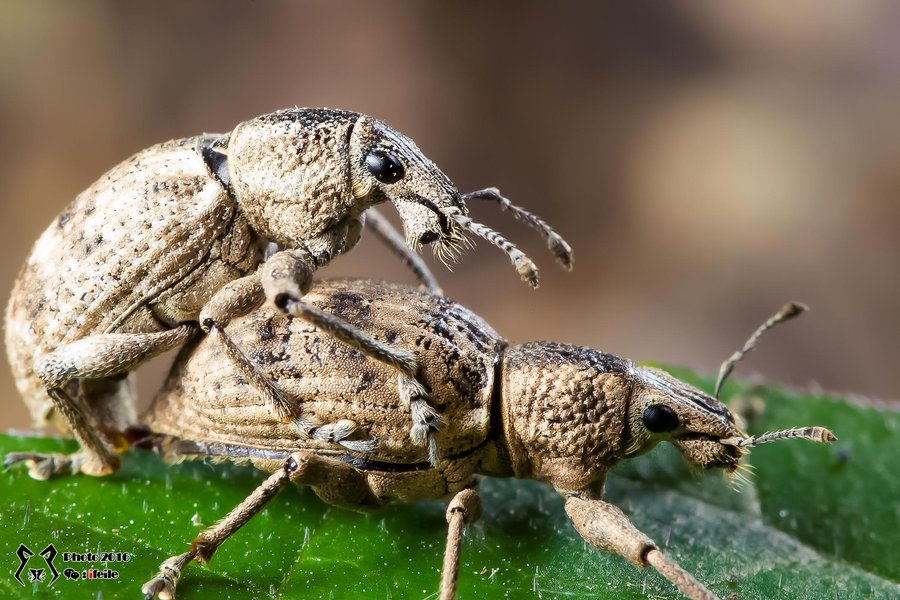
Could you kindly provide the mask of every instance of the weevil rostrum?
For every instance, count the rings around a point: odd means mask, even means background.
[[[101,476],[118,468],[117,431],[134,422],[135,412],[129,372],[147,359],[185,343],[202,329],[215,338],[262,393],[272,414],[302,431],[308,424],[223,331],[229,320],[267,301],[286,312],[306,320],[393,368],[408,412],[410,440],[437,453],[433,433],[438,417],[417,377],[418,366],[412,354],[395,349],[304,301],[316,269],[355,246],[366,224],[398,254],[433,293],[440,290],[414,249],[430,243],[440,257],[453,256],[467,242],[466,233],[482,237],[505,251],[524,280],[537,286],[537,269],[529,258],[499,234],[467,217],[467,200],[490,200],[540,232],[563,266],[571,268],[571,248],[538,217],[511,204],[494,188],[463,194],[409,139],[376,118],[341,110],[297,108],[275,112],[241,123],[225,135],[203,135],[159,144],[138,153],[112,169],[79,195],[38,239],[17,280],[6,313],[6,346],[18,388],[38,426],[49,420],[74,434],[82,448],[75,455],[34,455],[27,459],[33,477],[42,478],[69,471]],[[402,218],[406,242],[373,207],[391,201]],[[273,243],[279,250],[263,262],[263,250]]]
[[[480,476],[532,478],[550,485],[565,498],[565,509],[578,533],[594,547],[619,554],[639,567],[653,566],[691,599],[710,599],[716,596],[668,557],[615,506],[601,499],[607,471],[619,461],[641,455],[663,440],[672,443],[690,464],[735,473],[751,446],[791,436],[825,442],[836,439],[824,428],[809,427],[773,432],[755,438],[743,433],[735,416],[717,399],[660,371],[585,347],[549,342],[534,342],[511,346],[479,317],[453,301],[402,286],[368,281],[338,280],[318,283],[307,297],[311,304],[415,355],[443,422],[435,436],[444,453],[433,465],[425,448],[410,444],[406,431],[407,411],[392,381],[391,370],[306,323],[264,306],[230,322],[228,332],[303,415],[310,425],[305,436],[271,416],[264,399],[211,337],[183,350],[160,393],[141,420],[145,431],[133,432],[171,461],[209,458],[248,462],[272,475],[217,524],[201,532],[188,551],[165,560],[158,575],[142,588],[147,597],[171,598],[184,567],[192,561],[207,562],[219,546],[260,510],[288,481],[309,486],[327,503],[360,511],[374,510],[389,502],[450,498],[447,514],[449,528],[440,595],[445,600],[455,597],[462,530],[482,512],[475,485]],[[791,304],[762,326],[742,351],[725,363],[719,382],[766,329],[802,310]]]

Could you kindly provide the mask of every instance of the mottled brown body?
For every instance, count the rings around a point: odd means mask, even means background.
[[[262,259],[257,237],[220,182],[210,174],[197,148],[210,137],[199,137],[168,142],[143,151],[109,171],[74,200],[36,243],[15,284],[6,313],[6,347],[17,385],[38,425],[47,418],[53,404],[33,369],[36,358],[62,345],[98,333],[147,333],[163,331],[183,321],[196,320],[201,308],[224,283],[253,272]],[[130,398],[113,398],[107,416],[132,411]]]
[[[510,347],[487,323],[458,303],[402,286],[364,280],[330,280],[317,283],[309,295],[310,303],[415,356],[444,424],[435,435],[443,459],[430,471],[426,449],[410,444],[404,428],[408,412],[394,384],[393,370],[347,347],[308,324],[263,307],[233,321],[226,331],[316,426],[351,420],[356,426],[350,440],[374,440],[374,449],[358,452],[327,440],[298,436],[296,428],[271,416],[257,390],[230,365],[220,346],[207,340],[185,351],[142,422],[155,433],[173,438],[165,443],[172,457],[215,454],[236,459],[248,458],[266,471],[278,468],[293,451],[310,451],[354,464],[364,471],[381,499],[411,500],[440,497],[469,485],[477,474],[523,477],[546,482],[564,493],[601,489],[607,470],[631,452],[628,447],[643,434],[627,420],[639,421],[643,406],[658,400],[656,388],[677,382],[667,375],[638,367],[628,360],[583,347],[549,342],[533,342]],[[723,404],[681,383],[680,393],[702,403],[704,410],[685,411],[681,420],[697,430],[713,428],[724,436],[735,427]],[[724,447],[707,459],[735,463],[740,453]],[[646,433],[640,445],[641,453],[669,436]]]
[[[602,481],[608,469],[622,457],[627,406],[634,385],[628,376],[629,361],[587,348],[546,342],[533,342],[510,348],[505,352],[502,384],[503,414],[507,446],[516,477],[545,481],[561,490],[582,490]],[[569,398],[572,402],[559,402]]]
[[[835,437],[821,428],[798,429],[750,438],[741,432],[733,415],[717,399],[658,370],[640,367],[628,360],[583,347],[549,342],[533,342],[511,347],[481,319],[453,301],[401,286],[361,280],[318,282],[308,297],[313,305],[414,356],[442,422],[434,438],[440,450],[437,462],[424,448],[409,443],[406,428],[408,407],[394,383],[392,370],[337,341],[312,326],[263,307],[231,322],[227,332],[311,423],[304,435],[270,415],[258,390],[229,363],[219,346],[204,338],[182,352],[166,384],[142,420],[165,459],[172,461],[208,457],[251,463],[271,474],[252,494],[215,525],[201,532],[187,552],[164,561],[158,576],[143,586],[147,598],[172,596],[183,568],[193,560],[204,562],[289,481],[310,486],[325,502],[357,510],[371,510],[393,500],[412,501],[453,496],[446,513],[449,527],[440,598],[454,599],[463,527],[482,512],[474,486],[478,476],[514,476],[547,482],[566,498],[566,511],[583,539],[600,549],[617,553],[639,567],[652,566],[693,600],[713,600],[716,596],[664,554],[616,506],[601,500],[606,472],[620,460],[642,454],[663,440],[673,443],[691,463],[706,468],[719,467],[733,473],[751,445],[789,436],[830,442]]]

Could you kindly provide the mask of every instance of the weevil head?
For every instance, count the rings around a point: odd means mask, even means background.
[[[710,395],[658,369],[643,367],[632,364],[629,369],[632,388],[627,416],[628,430],[624,457],[636,456],[649,450],[661,441],[671,442],[690,463],[705,468],[722,468],[734,473],[747,450],[728,444],[723,444],[722,440],[744,437],[734,416],[726,406]]]
[[[446,175],[430,160],[426,157],[413,141],[378,119],[361,116],[355,124],[350,140],[350,154],[352,189],[354,196],[366,200],[370,205],[387,201],[395,206],[402,220],[407,242],[413,249],[423,244],[436,244],[435,248],[453,249],[463,242],[462,230],[453,217],[468,213],[458,190]]]
[[[579,491],[601,484],[607,470],[619,460],[644,454],[663,440],[672,443],[691,464],[703,468],[721,468],[733,476],[743,466],[741,460],[754,446],[779,440],[796,438],[823,443],[835,442],[837,436],[822,426],[807,426],[767,432],[758,436],[747,436],[738,419],[718,399],[658,369],[642,367],[630,361],[582,347],[546,342],[535,342],[507,348],[503,362],[502,411],[509,470],[519,477],[530,477],[553,483],[559,490]],[[800,304],[790,303],[760,327],[741,350],[724,363],[716,387],[717,391],[735,363],[755,346],[760,336],[773,326],[803,311]]]
[[[331,109],[296,108],[279,111],[242,123],[204,155],[211,173],[230,187],[241,210],[256,232],[283,247],[314,246],[317,240],[332,240],[337,246],[354,244],[358,236],[358,225],[365,209],[388,200],[398,208],[410,245],[438,242],[451,247],[462,242],[462,230],[454,219],[467,213],[456,187],[409,139],[379,120],[353,112]],[[348,248],[335,246],[330,253],[340,253]],[[222,155],[227,157],[225,169]]]

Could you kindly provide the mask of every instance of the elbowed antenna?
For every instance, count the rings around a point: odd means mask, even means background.
[[[808,306],[795,302],[791,302],[782,307],[780,311],[772,316],[755,331],[740,350],[735,353],[721,365],[715,388],[715,398],[719,397],[722,386],[736,364],[755,348],[763,334],[774,326],[794,318],[807,310]],[[763,444],[783,439],[791,439],[798,438],[816,442],[829,443],[837,440],[836,436],[828,429],[817,426],[799,427],[783,430],[767,432],[759,436],[735,436],[719,440],[721,444],[742,448],[750,448]]]
[[[500,193],[498,188],[493,187],[464,194],[460,197],[466,204],[470,200],[482,200],[495,201],[500,205],[502,210],[511,212],[516,219],[524,223],[541,234],[559,263],[567,270],[571,270],[573,266],[573,254],[570,245],[542,219],[536,215],[514,204]]]
[[[806,305],[796,302],[792,302],[787,304],[777,313],[771,317],[754,332],[744,345],[742,349],[734,353],[732,356],[722,363],[715,386],[714,397],[718,399],[720,395],[722,385],[733,370],[734,366],[739,362],[751,351],[755,348],[763,334],[770,329],[775,326],[798,316],[808,309]]]
[[[721,444],[743,448],[750,448],[777,440],[797,438],[816,442],[827,443],[833,442],[837,440],[836,436],[829,430],[825,428],[816,426],[810,426],[770,432],[757,436],[742,437],[737,436],[720,440]]]

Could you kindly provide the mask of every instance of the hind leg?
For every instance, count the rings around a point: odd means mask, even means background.
[[[134,416],[130,401],[120,403],[121,377],[146,360],[185,343],[198,330],[195,325],[186,324],[164,332],[148,334],[103,334],[91,336],[62,346],[38,359],[35,364],[34,371],[46,387],[56,412],[63,417],[82,449],[74,455],[17,453],[6,456],[5,463],[6,467],[24,461],[29,467],[29,474],[35,479],[45,479],[61,473],[83,473],[96,476],[106,475],[116,471],[121,461],[117,455],[124,441],[117,434]],[[80,385],[73,386],[72,381],[78,381]]]
[[[82,406],[78,414],[85,414],[91,417],[86,425],[89,431],[97,431],[103,439],[108,441],[116,452],[124,451],[129,445],[123,434],[127,427],[135,423],[136,419],[133,386],[134,380],[133,376],[73,381],[64,390],[74,404],[76,402]],[[79,473],[91,458],[89,453],[81,451],[72,454],[52,453],[11,453],[6,456],[4,462],[7,467],[23,461],[27,466],[31,477],[38,480],[45,480],[57,475]],[[64,430],[68,430],[69,418],[63,417]],[[90,470],[95,467],[88,464],[86,468]]]

